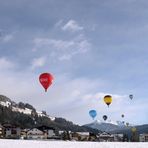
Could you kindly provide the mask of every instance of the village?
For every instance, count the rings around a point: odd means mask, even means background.
[[[123,141],[129,142],[129,139],[122,134],[112,134],[105,132],[100,133],[96,134],[87,132],[80,132],[62,131],[56,131],[54,128],[45,126],[41,126],[30,129],[22,129],[19,127],[9,124],[2,124],[4,125],[0,125],[0,138],[3,139],[19,139],[38,140],[60,140],[79,141],[89,141],[108,142],[125,142]],[[139,141],[142,142],[148,142],[148,134],[140,134],[139,137]]]
[[[132,139],[128,138],[129,137],[125,134],[121,133],[112,134],[108,132],[103,131],[98,132],[97,134],[92,132],[81,132],[79,131],[75,132],[67,130],[58,130],[53,127],[44,125],[36,126],[35,126],[32,128],[22,128],[16,125],[13,125],[9,123],[0,123],[0,138],[3,139],[18,139],[37,140],[59,140],[78,141],[88,141],[107,142],[128,142],[132,141],[139,142],[148,142],[148,135],[147,133],[139,134],[139,136],[135,130],[133,130],[132,135]],[[26,108],[22,108],[18,107],[13,101],[13,106],[12,103],[10,101],[2,100],[0,102],[0,105],[4,107],[9,108],[11,107],[13,112],[17,112],[22,113],[27,115],[31,115],[32,111],[32,109]],[[55,120],[55,118],[53,117],[51,117],[43,112],[39,111],[37,111],[37,115],[41,117],[46,117],[51,119],[49,120]]]

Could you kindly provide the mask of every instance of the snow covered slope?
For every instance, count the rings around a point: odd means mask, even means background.
[[[46,117],[53,121],[55,120],[55,117],[54,117],[47,115],[45,111],[38,111],[31,105],[30,104],[21,102],[17,103],[13,101],[9,98],[3,95],[0,95],[0,105],[8,108],[9,106],[13,112],[17,112],[22,113],[27,115],[31,115],[32,113],[32,111],[36,110],[37,115],[41,117]]]
[[[90,127],[94,129],[98,129],[99,130],[108,132],[111,131],[122,129],[127,129],[127,128],[123,122],[119,121],[114,121],[108,120],[110,121],[103,121],[97,120],[89,124],[83,125],[89,127]]]
[[[41,141],[23,140],[2,140],[1,138],[0,143],[0,148],[148,148],[148,143],[141,143],[143,142],[137,143],[129,143],[123,142],[125,143],[113,142],[82,142],[78,142],[60,141]]]

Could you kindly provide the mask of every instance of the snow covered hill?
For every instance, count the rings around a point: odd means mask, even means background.
[[[116,142],[79,142],[61,141],[41,141],[23,140],[2,140],[1,138],[0,143],[0,148],[148,148],[148,143],[144,143],[140,142],[141,143],[126,142],[122,143]]]
[[[31,115],[34,110],[36,110],[33,106],[27,103],[26,104],[21,102],[19,103],[17,103],[13,101],[9,98],[3,95],[0,95],[0,105],[1,105],[5,107],[9,107],[11,108],[13,112],[17,112],[29,115]],[[37,115],[41,117],[46,117],[53,121],[55,120],[55,117],[50,116],[45,113],[42,111],[36,111]]]
[[[123,122],[119,121],[114,121],[108,120],[110,121],[103,121],[97,120],[89,124],[83,125],[89,127],[90,127],[94,129],[97,129],[101,131],[105,131],[108,132],[117,130],[126,129],[128,128]]]
[[[21,102],[17,103],[13,101],[7,97],[3,95],[0,95],[0,124],[2,125],[6,123],[8,123],[12,125],[19,125],[20,127],[27,128],[32,128],[37,126],[41,126],[41,125],[53,127],[55,129],[61,131],[70,131],[77,132],[77,131],[81,132],[85,132],[98,133],[99,131],[94,129],[77,125],[72,122],[60,117],[54,117],[50,116],[45,112],[47,111],[40,111],[36,110],[36,108],[31,105],[30,104]]]
[[[148,133],[148,124],[142,125],[137,125],[129,124],[129,126],[126,126],[123,122],[119,121],[111,121],[111,120],[103,122],[105,121],[103,121],[97,120],[89,124],[84,125],[84,127],[89,127],[95,129],[99,129],[97,130],[108,132],[113,134],[118,133],[122,133],[126,134],[130,136],[131,135],[131,131],[132,127],[135,127],[137,130],[138,134]]]

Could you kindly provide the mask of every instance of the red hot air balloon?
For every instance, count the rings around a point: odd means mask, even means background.
[[[45,91],[45,93],[50,85],[51,85],[53,80],[53,76],[49,73],[43,73],[39,76],[39,80],[42,86],[44,87]]]

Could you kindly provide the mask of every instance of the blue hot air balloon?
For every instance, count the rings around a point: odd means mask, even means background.
[[[97,116],[97,114],[96,110],[91,110],[90,109],[89,114],[93,119]]]

